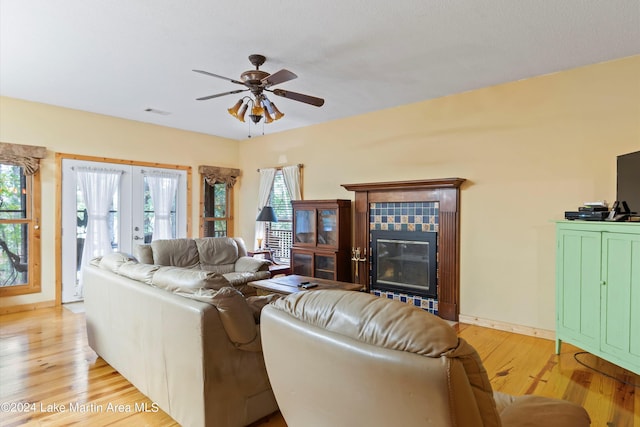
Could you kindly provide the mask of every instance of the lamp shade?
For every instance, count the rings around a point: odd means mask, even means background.
[[[278,220],[274,210],[273,207],[269,206],[264,206],[263,208],[256,219],[256,221],[273,222],[277,222]]]

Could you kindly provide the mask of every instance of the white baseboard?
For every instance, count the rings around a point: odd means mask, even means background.
[[[555,340],[555,331],[525,326],[481,318],[473,316],[470,316],[459,314],[459,322],[469,324],[515,333],[525,335],[537,337],[550,340]]]

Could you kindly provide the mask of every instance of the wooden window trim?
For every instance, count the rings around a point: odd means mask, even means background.
[[[29,258],[28,273],[27,275],[29,284],[0,287],[0,297],[6,297],[37,293],[41,293],[41,234],[40,225],[41,203],[41,182],[39,169],[34,174],[27,175],[27,191],[30,197],[27,198],[27,210],[29,213],[30,219],[19,221],[10,221],[0,220],[0,222],[11,223],[27,223],[31,225],[28,235]]]

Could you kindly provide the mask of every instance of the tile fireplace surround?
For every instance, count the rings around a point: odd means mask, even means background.
[[[419,306],[447,320],[457,321],[459,313],[460,247],[460,188],[466,180],[461,178],[444,178],[421,180],[352,184],[343,184],[344,189],[355,192],[355,203],[354,248],[367,249],[367,256],[354,262],[354,281],[362,285],[373,294]],[[438,282],[437,299],[418,297],[414,295],[378,290],[371,291],[371,264],[370,253],[371,229],[383,230],[432,231],[438,231]]]
[[[381,202],[369,204],[369,230],[409,231],[426,232],[438,232],[439,208],[439,202]],[[401,292],[372,289],[371,293],[380,297],[396,300],[416,306],[437,315],[438,311],[438,303],[437,299]],[[372,253],[370,247],[368,253]],[[370,275],[369,281],[373,280]],[[372,261],[370,258],[370,266]]]

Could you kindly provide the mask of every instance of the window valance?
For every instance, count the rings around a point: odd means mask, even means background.
[[[202,174],[207,184],[212,185],[216,183],[226,183],[227,187],[231,188],[235,183],[237,179],[240,175],[240,170],[238,169],[201,165],[199,168],[199,173]]]
[[[0,142],[0,163],[8,164],[22,167],[26,175],[32,175],[39,170],[39,160],[46,157],[47,153],[46,147],[25,145],[6,143]]]

